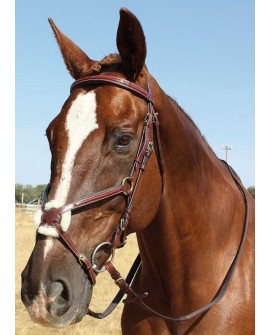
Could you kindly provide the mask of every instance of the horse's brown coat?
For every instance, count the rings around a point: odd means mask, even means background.
[[[136,195],[130,223],[129,233],[136,232],[143,264],[132,286],[136,292],[148,291],[149,295],[145,302],[159,312],[174,317],[186,314],[208,303],[217,292],[230,266],[239,245],[243,228],[245,207],[242,197],[227,168],[215,155],[191,120],[177,104],[163,92],[144,64],[146,55],[146,44],[142,28],[137,18],[126,9],[121,9],[117,37],[117,45],[120,55],[110,55],[99,62],[90,60],[86,54],[58,30],[51,20],[51,24],[68,70],[75,79],[91,74],[104,73],[133,80],[146,89],[147,78],[151,82],[156,110],[159,114],[164,175],[163,179],[164,187],[161,194],[161,178],[156,156],[151,157]],[[52,151],[51,191],[48,199],[53,198],[60,176],[59,166],[67,145],[65,136],[61,131],[61,124],[72,100],[81,92],[95,89],[97,100],[97,120],[99,127],[86,139],[75,160],[72,182],[67,202],[71,202],[97,191],[116,184],[127,174],[135,154],[147,108],[145,101],[122,89],[113,86],[76,88],[68,99],[59,115],[51,124],[47,132]],[[203,315],[182,323],[168,322],[151,315],[135,304],[126,305],[122,317],[123,335],[210,334],[254,335],[254,200],[249,196],[251,212],[248,234],[243,252],[233,279],[226,294],[219,304]],[[67,325],[74,320],[79,321],[84,315],[91,295],[86,283],[85,273],[57,239],[48,258],[42,263],[43,236],[38,236],[36,245],[23,275],[23,294],[26,304],[31,306],[31,296],[37,296],[41,281],[48,291],[53,283],[61,279],[68,288],[70,296],[62,314],[58,310],[45,320],[41,318],[37,321],[59,325]],[[110,201],[106,201],[74,215],[68,232],[80,249],[89,255],[96,245],[106,240],[117,223],[125,204],[121,196]],[[125,131],[133,135],[133,142],[129,149],[121,153],[113,150],[114,136]],[[107,255],[103,255],[100,260],[105,261]],[[89,293],[86,298],[84,290]]]

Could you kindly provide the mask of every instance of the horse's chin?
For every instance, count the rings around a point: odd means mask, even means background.
[[[34,322],[42,325],[43,326],[55,328],[64,328],[76,323],[80,322],[87,313],[89,304],[92,296],[92,287],[87,279],[85,287],[82,294],[78,297],[74,295],[74,299],[70,303],[68,310],[62,315],[58,315],[54,308],[48,303],[45,307],[41,302],[44,298],[37,300],[33,301],[32,305],[27,307],[28,312],[31,318]]]
[[[77,302],[76,300],[77,305],[75,315],[74,313],[73,319],[69,324],[69,325],[74,324],[80,322],[87,313],[88,311],[88,307],[90,303],[92,296],[92,286],[91,286],[89,281],[87,281],[85,288],[84,293],[82,297],[82,301],[80,298]]]

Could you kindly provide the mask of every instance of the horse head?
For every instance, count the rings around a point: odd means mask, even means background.
[[[63,327],[80,321],[87,312],[95,279],[89,280],[89,274],[79,260],[82,255],[94,274],[103,266],[120,240],[112,244],[112,239],[127,206],[127,200],[131,195],[133,184],[129,173],[137,174],[135,156],[138,160],[143,133],[148,126],[145,119],[149,112],[149,101],[141,94],[131,89],[124,89],[118,85],[105,83],[100,84],[90,80],[99,76],[118,79],[123,82],[134,83],[134,88],[139,87],[148,93],[150,81],[153,91],[156,85],[145,66],[146,46],[143,30],[137,18],[126,9],[121,9],[117,37],[117,47],[120,54],[112,54],[99,61],[92,60],[76,45],[59,30],[51,19],[49,20],[67,68],[71,75],[76,81],[60,112],[49,125],[46,131],[51,153],[51,177],[44,204],[43,214],[39,219],[40,224],[37,230],[36,241],[32,254],[22,274],[22,299],[32,319],[36,322],[57,327]],[[144,229],[151,223],[158,209],[162,185],[157,155],[154,151],[147,164],[145,171],[132,200],[132,212],[126,234]],[[90,196],[98,197],[106,189],[108,197],[102,197],[97,201],[89,201],[78,207],[78,200],[85,199]],[[72,240],[72,245],[80,252],[79,259],[67,246],[68,242],[64,241],[61,234],[67,234]],[[152,144],[154,135],[152,131],[148,135]],[[90,262],[95,250],[94,259],[95,264]],[[112,194],[111,189],[119,191]],[[142,174],[143,167],[138,173]],[[90,81],[83,81],[88,77]]]
[[[146,43],[142,28],[136,17],[126,9],[121,9],[117,37],[118,54],[111,54],[99,61],[92,60],[57,28],[53,21],[49,20],[68,70],[74,79],[70,93],[59,114],[49,125],[46,132],[51,152],[51,177],[43,198],[42,210],[39,216],[35,247],[22,274],[22,299],[31,317],[35,322],[56,327],[64,327],[80,321],[87,313],[94,315],[88,309],[97,274],[105,268],[128,296],[122,317],[122,334],[189,334],[193,330],[197,333],[254,334],[254,202],[247,194],[239,178],[226,162],[219,160],[191,119],[176,102],[165,93],[149,73],[145,64],[146,54]],[[124,244],[126,236],[136,231],[142,264],[130,288],[113,268],[110,260],[116,248]]]

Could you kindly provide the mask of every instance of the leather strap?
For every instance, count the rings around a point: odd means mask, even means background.
[[[110,304],[103,313],[101,313],[93,312],[92,310],[88,309],[88,313],[87,314],[93,317],[98,319],[102,319],[106,317],[113,312],[113,311],[117,306],[122,299],[125,294],[125,291],[121,289],[120,288],[118,292]],[[140,254],[138,254],[127,276],[125,281],[127,285],[131,285],[136,275],[138,270],[141,265],[141,259]],[[109,270],[108,264],[106,264],[106,265]],[[113,268],[111,272],[114,272]]]
[[[137,294],[131,289],[130,284],[126,281],[124,284],[122,278],[119,273],[115,273],[115,271],[110,269],[109,271],[113,279],[116,278],[121,278],[119,281],[121,285],[118,285],[123,294],[127,294],[129,297],[122,302],[127,303],[136,303],[143,308],[155,315],[163,319],[170,321],[178,322],[182,322],[191,319],[196,316],[211,309],[215,305],[222,299],[226,292],[232,279],[233,275],[235,271],[244,246],[245,241],[248,227],[249,219],[249,213],[250,211],[249,204],[245,189],[243,187],[236,177],[233,171],[226,161],[220,160],[226,164],[232,177],[241,193],[243,197],[245,205],[245,215],[243,231],[238,249],[233,261],[217,293],[211,302],[188,314],[177,318],[174,318],[160,313],[155,310],[141,300],[148,295],[145,293],[142,295]],[[104,317],[108,315],[116,306],[112,310],[109,307]]]
[[[54,226],[62,240],[75,256],[88,274],[93,286],[95,283],[95,270],[89,259],[82,253],[77,248],[68,235],[62,229],[60,224],[61,216],[64,212],[73,210],[84,207],[90,204],[106,199],[120,195],[126,196],[127,206],[115,230],[110,235],[107,240],[113,249],[123,246],[125,242],[126,230],[129,223],[130,215],[132,207],[134,195],[138,186],[140,179],[153,150],[153,144],[150,140],[150,132],[153,131],[154,142],[157,142],[156,148],[161,141],[155,139],[156,133],[154,133],[153,126],[157,119],[157,114],[154,113],[151,88],[148,82],[148,92],[134,83],[121,78],[105,75],[99,75],[97,76],[91,76],[82,78],[74,82],[71,87],[71,91],[78,86],[97,84],[108,84],[118,86],[128,90],[137,95],[148,103],[148,112],[145,121],[140,141],[135,158],[128,177],[124,178],[121,185],[114,186],[96,193],[72,203],[66,204],[58,208],[51,209],[46,212],[44,205],[47,200],[50,186],[48,185],[44,193],[42,207],[43,213],[40,225],[46,224]],[[158,153],[160,152],[160,149],[156,149]]]
[[[89,259],[83,254],[79,252],[79,251],[72,241],[66,233],[60,226],[59,222],[53,221],[51,224],[57,231],[59,235],[65,243],[66,245],[69,249],[75,256],[80,264],[84,268],[88,275],[93,285],[95,285],[96,281],[96,277],[91,263]]]
[[[71,86],[70,91],[72,92],[73,89],[78,86],[86,86],[92,84],[109,84],[120,87],[124,89],[129,90],[134,93],[140,96],[140,97],[153,104],[152,98],[152,94],[148,92],[136,84],[132,82],[125,79],[113,76],[102,74],[104,75],[100,75],[86,76],[75,81]],[[147,86],[150,87],[150,85]]]
[[[156,311],[144,303],[143,301],[139,300],[133,301],[141,305],[141,307],[162,318],[169,321],[182,322],[190,319],[208,310],[218,303],[222,298],[225,294],[231,281],[236,268],[243,249],[247,233],[248,226],[249,220],[249,216],[250,208],[245,189],[243,187],[236,177],[231,168],[225,160],[221,160],[226,164],[232,177],[241,193],[243,197],[245,205],[245,215],[243,231],[238,249],[233,261],[217,293],[211,302],[205,305],[191,313],[177,318],[173,318],[162,314]]]
[[[123,194],[127,197],[127,206],[116,229],[108,238],[108,240],[113,248],[123,244],[125,238],[125,234],[129,221],[134,195],[138,186],[142,173],[151,154],[153,149],[153,143],[150,142],[150,128],[153,129],[154,141],[155,149],[158,160],[161,176],[163,172],[162,167],[162,159],[158,116],[153,107],[153,102],[151,88],[148,82],[148,92],[134,83],[121,78],[105,75],[98,75],[81,78],[74,82],[71,87],[71,92],[75,87],[93,84],[111,84],[128,90],[147,101],[148,105],[148,113],[146,119],[137,153],[133,163],[129,177],[123,179],[131,182],[131,188],[127,190],[125,183],[99,192],[73,203],[65,205],[59,208],[45,211],[43,203],[43,214],[41,224],[47,224],[53,226],[67,246],[77,258],[88,274],[93,286],[95,283],[95,275],[93,266],[88,258],[78,250],[68,235],[62,229],[60,225],[61,214],[69,210],[73,210],[101,200]],[[228,168],[232,177],[240,191],[243,197],[245,204],[245,219],[243,231],[239,247],[234,259],[216,295],[211,302],[205,305],[191,313],[177,318],[173,318],[162,314],[156,311],[142,301],[147,295],[147,293],[137,294],[133,291],[130,285],[141,263],[139,255],[134,263],[126,280],[123,279],[110,261],[105,266],[120,289],[112,303],[103,313],[96,313],[89,310],[88,314],[98,318],[102,318],[110,314],[117,304],[122,298],[125,293],[129,296],[124,301],[124,303],[136,303],[145,309],[158,316],[166,320],[180,322],[190,319],[208,310],[219,302],[226,292],[230,283],[242,252],[247,232],[249,217],[249,205],[245,190],[235,176],[230,166],[224,161]],[[49,186],[45,189],[49,192]],[[47,194],[44,197],[46,200]]]
[[[42,220],[47,223],[51,223],[55,220],[59,221],[58,217],[65,212],[71,210],[77,209],[85,206],[108,198],[118,196],[116,195],[124,194],[128,192],[125,185],[121,185],[113,187],[101,191],[94,194],[88,197],[79,200],[73,203],[67,204],[62,206],[58,208],[51,209],[43,212]]]

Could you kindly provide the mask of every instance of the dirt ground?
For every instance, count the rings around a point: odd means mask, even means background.
[[[35,237],[35,227],[33,223],[33,214],[20,209],[16,211],[16,284],[16,304],[15,331],[16,335],[50,335],[54,334],[77,335],[96,335],[100,334],[105,335],[121,335],[120,325],[120,321],[123,305],[121,302],[113,313],[105,319],[101,320],[97,320],[87,316],[78,324],[70,326],[65,329],[46,328],[38,325],[32,322],[20,298],[21,280],[21,273],[26,264],[34,245]],[[117,288],[107,273],[102,273],[98,278],[97,283],[94,289],[92,300],[90,306],[92,310],[100,312],[105,310],[117,292]],[[135,236],[133,235],[128,237],[128,242],[125,248],[116,251],[115,263],[123,276],[126,276],[129,269],[138,252],[138,250]]]

